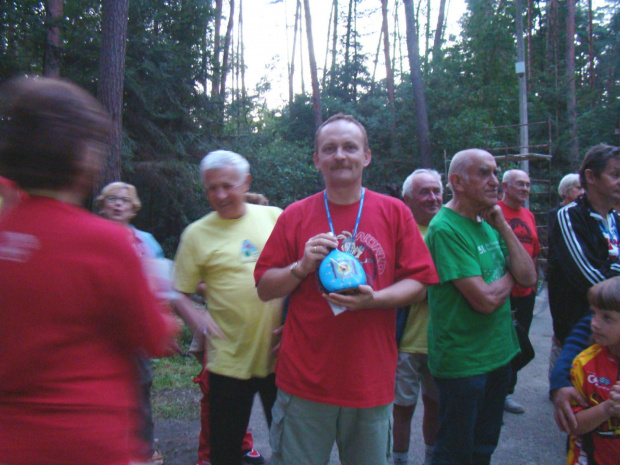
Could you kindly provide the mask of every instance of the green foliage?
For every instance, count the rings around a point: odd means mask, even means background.
[[[42,67],[43,48],[46,34],[45,23],[45,13],[43,3],[35,0],[4,0],[0,10],[0,80],[23,74],[41,74]]]
[[[202,183],[199,177],[198,163],[181,162],[173,160],[167,160],[141,161],[132,163],[132,171],[125,174],[126,181],[135,185],[141,198],[143,206],[134,222],[137,228],[151,232],[161,244],[168,258],[174,256],[180,235],[185,226],[198,219],[208,211]]]
[[[61,36],[63,43],[62,53],[61,74],[80,84],[96,96],[101,42],[101,2],[97,0],[78,0],[76,1],[64,1],[63,8],[64,19],[61,30]]]
[[[140,141],[139,148],[135,155],[137,160],[160,160],[172,158],[187,160],[196,149],[197,140],[206,133],[201,125],[208,121],[195,119],[194,113],[200,113],[207,102],[204,94],[198,91],[197,83],[204,83],[206,79],[204,61],[208,54],[205,38],[211,12],[207,2],[196,0],[189,1],[169,0],[162,7],[161,2],[153,0],[134,0],[130,5],[127,48],[126,65],[124,128],[131,139]]]
[[[270,199],[270,204],[283,208],[293,202],[316,192],[322,189],[317,171],[314,166],[312,159],[312,151],[302,146],[282,141],[276,141],[260,148],[254,153],[247,153],[246,156],[250,162],[253,175],[252,190],[266,195]]]

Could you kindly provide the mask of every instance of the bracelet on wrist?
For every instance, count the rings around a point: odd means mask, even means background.
[[[301,274],[297,269],[300,261],[296,261],[290,266],[289,270],[292,276],[299,280],[303,280],[306,276]]]

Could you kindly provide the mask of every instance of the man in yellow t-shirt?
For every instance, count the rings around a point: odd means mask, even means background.
[[[254,394],[259,393],[268,423],[271,424],[271,411],[276,395],[274,368],[275,363],[273,331],[281,325],[282,299],[263,302],[258,298],[253,276],[255,264],[281,212],[279,208],[247,204],[243,200],[249,189],[251,178],[247,160],[233,152],[219,150],[208,154],[200,164],[201,175],[209,202],[214,211],[187,227],[182,235],[175,261],[175,286],[181,293],[192,294],[201,280],[205,283],[209,313],[222,330],[224,337],[207,339],[210,413],[211,465],[235,465],[242,462],[241,446],[250,416]]]
[[[399,356],[396,374],[395,397],[393,411],[393,453],[395,465],[407,465],[411,428],[411,422],[421,387],[424,406],[423,433],[425,448],[425,465],[429,465],[434,445],[439,422],[438,405],[438,391],[428,368],[428,360],[427,331],[429,316],[428,304],[426,300],[411,305],[402,338],[399,344]],[[411,210],[422,236],[426,234],[429,223],[442,206],[443,187],[440,174],[434,170],[421,168],[414,171],[404,182],[402,193],[404,201]]]

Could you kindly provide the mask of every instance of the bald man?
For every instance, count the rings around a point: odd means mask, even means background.
[[[440,284],[428,288],[430,315],[428,335],[429,367],[439,389],[440,422],[431,465],[489,464],[498,442],[502,422],[504,401],[509,385],[511,370],[510,362],[520,350],[511,315],[509,297],[515,282],[526,287],[533,286],[536,278],[533,262],[506,221],[497,202],[498,180],[496,176],[497,167],[493,156],[483,150],[471,149],[457,153],[452,159],[449,170],[449,184],[454,194],[453,199],[444,206],[431,222],[425,239],[437,268]]]

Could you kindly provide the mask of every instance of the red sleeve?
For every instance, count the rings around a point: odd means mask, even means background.
[[[296,223],[292,221],[287,221],[291,214],[291,210],[285,210],[279,217],[274,228],[261,253],[255,267],[254,274],[255,282],[257,285],[264,273],[271,268],[281,268],[290,264],[299,259],[296,252],[294,233],[294,226],[287,227],[287,223],[292,225]]]

